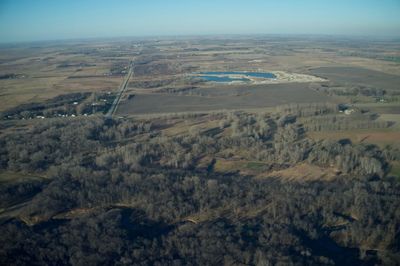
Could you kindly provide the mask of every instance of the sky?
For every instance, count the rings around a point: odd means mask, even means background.
[[[77,0],[0,0],[0,42],[14,42],[104,37],[190,35],[241,34],[309,34],[400,37],[400,0],[235,0]]]

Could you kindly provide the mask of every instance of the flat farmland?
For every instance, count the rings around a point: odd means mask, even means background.
[[[333,99],[309,88],[309,84],[305,83],[292,83],[288,84],[276,84],[244,87],[246,86],[230,86],[224,85],[205,88],[199,88],[191,91],[191,95],[180,95],[169,93],[160,93],[136,94],[132,97],[126,97],[120,104],[117,111],[118,115],[126,115],[158,113],[184,112],[189,111],[196,112],[229,109],[229,110],[271,107],[284,104],[295,103],[330,102]]]
[[[310,70],[312,74],[331,80],[331,81],[346,85],[358,85],[365,86],[374,87],[387,90],[400,90],[400,76],[372,70],[359,67],[321,67]]]
[[[79,92],[96,92],[115,91],[122,81],[129,62],[135,54],[135,49],[128,45],[115,47],[115,43],[97,43],[89,42],[42,43],[36,44],[27,44],[12,48],[5,46],[0,48],[0,97],[1,101],[0,112],[22,104],[32,102],[43,102],[58,95]]]
[[[130,61],[134,62],[134,73],[118,107],[118,114],[123,115],[189,111],[200,112],[225,109],[241,109],[264,108],[288,103],[351,102],[349,95],[339,96],[333,93],[341,88],[345,92],[357,88],[365,87],[386,90],[385,99],[396,102],[400,81],[400,68],[398,63],[379,59],[398,55],[398,44],[388,42],[383,47],[381,43],[370,42],[367,46],[361,40],[354,40],[357,49],[349,48],[346,40],[286,38],[260,36],[254,39],[240,38],[224,38],[220,39],[206,38],[173,39],[163,38],[156,40],[149,39],[103,40],[32,44],[27,44],[16,47],[0,47],[0,112],[28,102],[44,102],[58,95],[79,92],[92,92],[97,93],[116,92],[125,75]],[[275,84],[213,84],[194,78],[195,73],[210,71],[263,72],[284,72],[290,75],[310,75],[324,77],[327,81],[307,80],[302,83],[297,79]],[[359,102],[375,102],[380,95],[361,95],[352,95]],[[386,103],[373,110],[382,113],[399,113],[398,105],[393,108],[387,106]]]

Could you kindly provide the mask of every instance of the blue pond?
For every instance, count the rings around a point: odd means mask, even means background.
[[[233,78],[226,76],[218,76],[202,75],[201,78],[207,80],[207,81],[220,82],[227,82],[238,81],[245,82],[250,81],[249,79],[245,78]]]
[[[211,75],[243,75],[251,77],[268,78],[276,78],[276,76],[275,75],[271,73],[255,72],[200,72],[200,74]]]
[[[244,82],[250,81],[251,80],[245,77],[264,78],[276,78],[275,74],[270,73],[254,72],[201,72],[198,74],[203,74],[200,77],[208,81],[221,82],[241,81]],[[232,75],[239,75],[244,76],[241,78],[233,77],[229,77]]]

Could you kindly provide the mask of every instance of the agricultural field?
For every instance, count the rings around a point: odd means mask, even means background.
[[[388,74],[383,72],[372,70],[364,68],[354,67],[322,67],[320,68],[311,69],[310,72],[318,76],[326,78],[335,83],[354,86],[361,86],[373,88],[378,88],[384,90],[399,90],[400,79],[399,75]]]
[[[44,101],[62,94],[81,92],[104,92],[116,90],[122,80],[135,49],[129,46],[122,47],[116,42],[107,43],[80,42],[69,41],[60,43],[36,43],[13,46],[4,45],[0,47],[0,98],[3,102],[0,106],[0,112],[16,106],[25,103]]]
[[[398,103],[400,67],[393,59],[398,51],[398,43],[391,41],[369,41],[367,45],[364,39],[334,40],[327,37],[315,38],[277,37],[260,36],[250,39],[229,37],[216,39],[210,38],[177,38],[173,40],[166,38],[131,39],[95,41],[74,41],[59,43],[38,43],[14,47],[2,46],[0,60],[0,99],[6,99],[0,108],[1,112],[28,102],[43,102],[62,94],[81,92],[116,92],[128,70],[129,62],[133,62],[133,73],[123,94],[117,111],[117,115],[127,115],[190,111],[203,112],[227,109],[246,109],[276,106],[284,103],[349,102],[372,102],[382,100],[381,105],[376,107],[382,109],[388,101],[394,101]],[[197,73],[217,72],[220,71],[256,73],[276,73],[277,79],[253,79],[249,82],[213,82],[199,78]]]
[[[244,109],[276,106],[285,103],[303,103],[330,102],[337,103],[372,102],[381,101],[379,108],[386,108],[388,100],[398,109],[398,101],[400,68],[397,63],[385,60],[362,57],[354,59],[349,64],[350,53],[344,53],[349,48],[346,40],[339,41],[327,40],[299,40],[295,38],[274,38],[261,38],[257,40],[234,39],[220,40],[202,40],[190,39],[185,42],[161,40],[151,48],[151,55],[146,55],[149,49],[143,49],[135,64],[135,70],[117,113],[123,116],[148,113],[199,111],[205,112],[226,109]],[[276,78],[243,81],[243,77],[234,73],[283,73]],[[370,52],[372,46],[378,48],[384,45],[389,48],[387,52],[396,52],[396,43],[374,43],[368,47],[361,41],[353,40],[352,46],[360,46],[363,51]],[[199,78],[199,73],[232,73],[231,77],[222,77],[227,81],[219,82],[221,76],[216,75],[217,81],[209,81]]]
[[[251,86],[241,85],[216,85],[212,87],[207,87],[191,88],[190,90],[182,92],[165,92],[131,94],[124,100],[121,103],[118,110],[118,115],[130,115],[141,114],[185,112],[205,112],[219,110],[237,110],[272,107],[283,104],[294,103],[327,102],[334,100],[323,94],[310,89],[308,83],[289,83],[288,84],[264,85],[257,85]]]

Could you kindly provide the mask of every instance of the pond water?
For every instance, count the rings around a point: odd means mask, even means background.
[[[273,73],[263,72],[200,72],[200,74],[211,75],[243,75],[251,77],[268,78],[276,78],[276,77]]]
[[[266,78],[270,79],[273,78],[277,78],[275,77],[277,76],[272,73],[264,72],[266,73],[260,72],[200,72],[201,76],[198,76],[208,81],[221,82],[241,81],[244,82],[250,81],[249,77],[260,78]],[[240,75],[243,77],[232,77],[232,75]]]
[[[227,76],[215,76],[207,75],[203,75],[199,77],[208,81],[219,82],[228,82],[237,81],[246,82],[250,81],[249,79],[245,78],[234,78]]]

